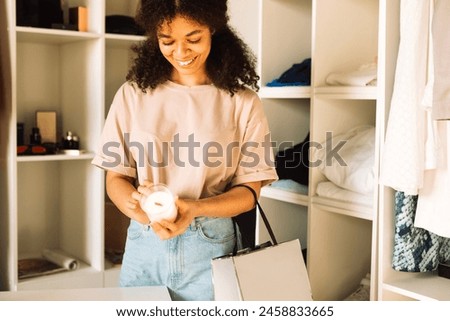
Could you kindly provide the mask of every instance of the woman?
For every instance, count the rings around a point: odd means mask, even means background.
[[[213,300],[213,293],[210,263],[211,259],[231,252],[236,244],[235,229],[231,218],[254,207],[254,198],[248,189],[234,186],[244,184],[259,192],[261,187],[278,178],[271,162],[272,156],[268,125],[259,98],[251,88],[258,90],[254,59],[245,45],[228,26],[227,0],[142,0],[136,20],[147,32],[147,40],[134,48],[137,57],[127,77],[127,81],[117,92],[108,115],[103,132],[101,148],[92,163],[107,170],[106,185],[108,195],[118,208],[131,219],[127,239],[120,278],[121,286],[167,285],[173,300]],[[150,183],[164,183],[176,195],[177,217],[175,221],[151,222],[138,203]]]

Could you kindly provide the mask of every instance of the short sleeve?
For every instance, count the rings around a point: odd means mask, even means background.
[[[112,171],[135,178],[137,176],[136,163],[127,147],[126,140],[127,134],[131,133],[132,116],[130,111],[133,107],[135,98],[135,90],[130,84],[126,83],[117,91],[106,119],[101,136],[100,143],[92,164],[108,171]]]
[[[246,91],[244,104],[248,105],[248,116],[246,117],[246,123],[240,126],[244,126],[239,163],[234,177],[231,183],[232,186],[248,182],[261,181],[263,187],[278,179],[275,167],[273,149],[271,137],[267,119],[263,109],[261,101],[257,95],[251,91]]]

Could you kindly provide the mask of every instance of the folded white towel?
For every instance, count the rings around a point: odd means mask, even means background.
[[[363,86],[376,85],[377,75],[377,63],[371,63],[362,65],[356,70],[345,72],[334,72],[329,74],[326,79],[326,83],[329,85],[357,86]]]
[[[317,195],[320,196],[352,203],[355,203],[363,205],[372,206],[373,202],[373,194],[371,193],[367,194],[363,194],[344,189],[339,187],[333,183],[328,181],[318,183],[316,191]]]

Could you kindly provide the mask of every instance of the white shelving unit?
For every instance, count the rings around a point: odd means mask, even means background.
[[[392,83],[381,82],[376,86],[357,87],[341,86],[327,86],[325,79],[330,73],[354,70],[361,65],[378,61],[378,73],[381,78],[391,78],[396,66],[385,62],[396,54],[392,50],[396,45],[395,39],[386,39],[387,28],[399,21],[389,10],[398,6],[398,2],[387,5],[385,1],[371,0],[366,1],[346,0],[342,1],[318,0],[262,0],[246,2],[242,12],[259,12],[258,22],[252,21],[259,33],[248,31],[247,21],[238,18],[236,25],[245,24],[248,32],[243,34],[248,42],[252,43],[258,56],[261,79],[260,94],[268,116],[274,140],[279,147],[281,142],[299,143],[310,130],[312,142],[324,142],[327,132],[339,134],[360,125],[372,125],[376,127],[377,135],[374,166],[378,174],[379,156],[387,101],[383,95]],[[272,216],[283,239],[299,237],[303,246],[308,248],[308,270],[314,298],[318,300],[341,300],[353,292],[367,273],[371,273],[371,300],[378,299],[377,265],[378,261],[377,237],[378,215],[378,193],[373,194],[374,205],[370,207],[317,196],[315,192],[318,184],[326,179],[317,168],[311,168],[310,173],[309,194],[305,195],[284,191],[270,186],[264,188],[261,195],[263,205]],[[312,57],[312,85],[308,87],[287,87],[275,88],[265,87],[266,83],[278,77],[294,63],[298,63],[307,57]],[[297,225],[296,232],[292,232],[291,225]],[[379,52],[388,46],[389,52]],[[262,240],[268,237],[260,231]]]
[[[102,236],[102,182],[103,174],[92,167],[90,161],[98,139],[98,134],[102,124],[103,104],[103,67],[101,63],[103,55],[102,20],[97,18],[103,13],[101,2],[85,1],[75,4],[88,6],[90,15],[88,32],[65,31],[16,26],[13,18],[10,27],[12,50],[15,56],[13,71],[15,77],[14,92],[16,99],[14,110],[15,120],[10,126],[15,126],[16,121],[25,123],[25,139],[35,125],[34,117],[37,110],[53,110],[57,112],[59,138],[66,131],[71,130],[80,137],[81,148],[89,152],[80,156],[47,156],[17,157],[15,185],[10,187],[12,191],[17,197],[17,204],[11,212],[11,218],[16,224],[10,241],[13,250],[9,253],[14,264],[10,285],[13,290],[39,289],[46,288],[102,286],[103,255]],[[80,267],[76,271],[23,280],[18,279],[17,261],[21,258],[40,257],[44,248],[59,248],[80,261]],[[14,12],[15,2],[10,2]]]
[[[273,140],[280,149],[287,142],[293,145],[302,141],[310,131],[312,141],[323,142],[327,131],[339,134],[358,125],[376,125],[377,103],[377,87],[364,87],[326,86],[325,77],[332,72],[349,70],[376,59],[378,47],[379,0],[360,1],[350,0],[339,1],[289,0],[262,0],[247,3],[241,12],[259,12],[259,20],[255,24],[260,33],[248,32],[243,36],[249,43],[253,43],[258,57],[261,80],[260,94],[269,120]],[[307,248],[307,264],[314,298],[318,300],[341,300],[354,291],[361,280],[369,271],[372,275],[372,299],[375,299],[376,279],[376,208],[318,197],[315,192],[318,183],[325,179],[316,168],[311,168],[308,195],[298,194],[269,186],[262,189],[261,202],[273,224],[275,233],[282,240],[300,238],[303,248]],[[308,58],[312,58],[312,85],[305,87],[266,87],[267,83],[278,77],[295,63],[299,63]],[[262,227],[259,231],[259,242],[269,238]],[[237,29],[248,22],[240,19],[236,21]],[[243,4],[232,2],[236,7]]]
[[[109,265],[104,256],[104,173],[90,164],[98,144],[106,112],[111,99],[111,93],[118,88],[118,83],[124,81],[126,66],[122,58],[128,54],[130,45],[144,38],[136,36],[105,34],[105,16],[111,14],[134,15],[138,1],[105,0],[69,0],[69,6],[86,6],[89,12],[88,31],[83,32],[15,26],[15,0],[8,0],[9,15],[10,19],[8,27],[11,41],[13,80],[13,94],[12,119],[7,125],[10,133],[15,133],[16,122],[25,123],[25,141],[35,124],[35,112],[39,110],[57,111],[59,138],[66,131],[71,130],[80,137],[80,146],[85,152],[78,156],[62,155],[28,156],[14,156],[10,170],[13,174],[7,189],[12,196],[8,209],[10,231],[7,239],[2,235],[2,243],[7,244],[7,264],[2,269],[2,279],[1,290],[14,290],[96,287],[107,286]],[[23,258],[40,257],[44,248],[59,248],[80,261],[80,267],[74,271],[22,280],[18,279],[18,260]],[[11,134],[10,143],[15,147],[17,138]]]
[[[325,142],[327,132],[334,136],[344,133],[358,126],[365,125],[377,126],[376,116],[377,104],[377,87],[362,87],[330,86],[326,84],[326,78],[330,73],[356,70],[359,66],[376,60],[378,47],[379,0],[357,1],[351,0],[337,1],[313,1],[313,83],[311,107],[311,139],[316,142]],[[376,276],[376,205],[372,208],[339,200],[332,200],[318,196],[315,191],[319,183],[327,180],[317,167],[310,168],[310,198],[308,222],[308,268],[314,299],[319,300],[342,300],[356,290],[361,280],[369,273],[371,274],[371,299],[375,300]],[[380,72],[384,66],[378,66]]]
[[[265,85],[278,77],[295,63],[300,63],[305,59],[311,57],[311,32],[312,4],[310,0],[285,0],[281,1],[265,0],[239,1],[230,1],[231,23],[241,34],[244,39],[252,48],[258,59],[258,68],[260,76],[260,95],[267,115],[272,134],[272,140],[276,145],[275,150],[283,149],[287,146],[292,146],[304,140],[310,130],[310,108],[311,86],[269,87]],[[278,240],[300,239],[303,248],[307,247],[307,208],[309,200],[308,196],[279,189],[268,185],[261,191],[261,204],[265,209]],[[264,227],[258,225],[257,242],[261,243],[270,239]],[[249,12],[253,13],[249,19]]]
[[[14,157],[6,166],[12,176],[2,180],[8,195],[7,218],[8,229],[0,237],[5,258],[0,267],[1,279],[0,290],[48,289],[117,286],[119,268],[105,259],[105,214],[115,210],[104,193],[104,173],[90,164],[110,104],[116,91],[125,80],[132,56],[130,46],[144,38],[139,36],[106,34],[104,16],[115,14],[134,16],[139,0],[71,0],[69,4],[89,7],[89,32],[79,32],[15,26],[15,0],[7,0],[10,11],[9,33],[12,40],[13,88],[12,119],[7,123],[2,119],[2,126],[9,126],[10,144],[15,145],[16,122],[24,122],[27,136],[34,123],[35,110],[57,110],[60,133],[69,130],[76,132],[86,153],[77,156],[59,155]],[[259,93],[268,117],[276,150],[301,142],[310,131],[312,141],[324,142],[327,132],[338,134],[360,125],[373,125],[376,129],[375,159],[374,168],[377,177],[392,92],[399,37],[400,0],[229,0],[231,22],[257,55],[261,89]],[[374,206],[370,207],[322,197],[316,194],[317,185],[326,179],[317,168],[310,168],[308,194],[304,195],[269,186],[262,189],[261,200],[280,242],[298,237],[307,252],[307,267],[315,300],[341,300],[353,292],[367,272],[371,272],[371,300],[450,300],[450,282],[431,273],[401,273],[390,268],[393,245],[393,191],[375,182]],[[17,263],[20,258],[39,255],[46,246],[61,248],[81,261],[81,267],[75,271],[18,281]],[[328,86],[325,80],[329,73],[349,70],[374,61],[378,62],[378,86],[362,87]],[[295,63],[299,63],[312,57],[312,84],[305,87],[266,87],[267,83],[278,77]],[[269,238],[263,229],[258,229],[258,242]]]

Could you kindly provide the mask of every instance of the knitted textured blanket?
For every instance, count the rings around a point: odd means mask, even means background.
[[[394,250],[392,264],[394,270],[410,272],[424,272],[436,270],[439,262],[444,262],[450,258],[450,239],[442,237],[421,228],[414,227],[414,220],[416,211],[418,195],[408,195],[403,192],[397,191],[395,194],[395,221]]]

